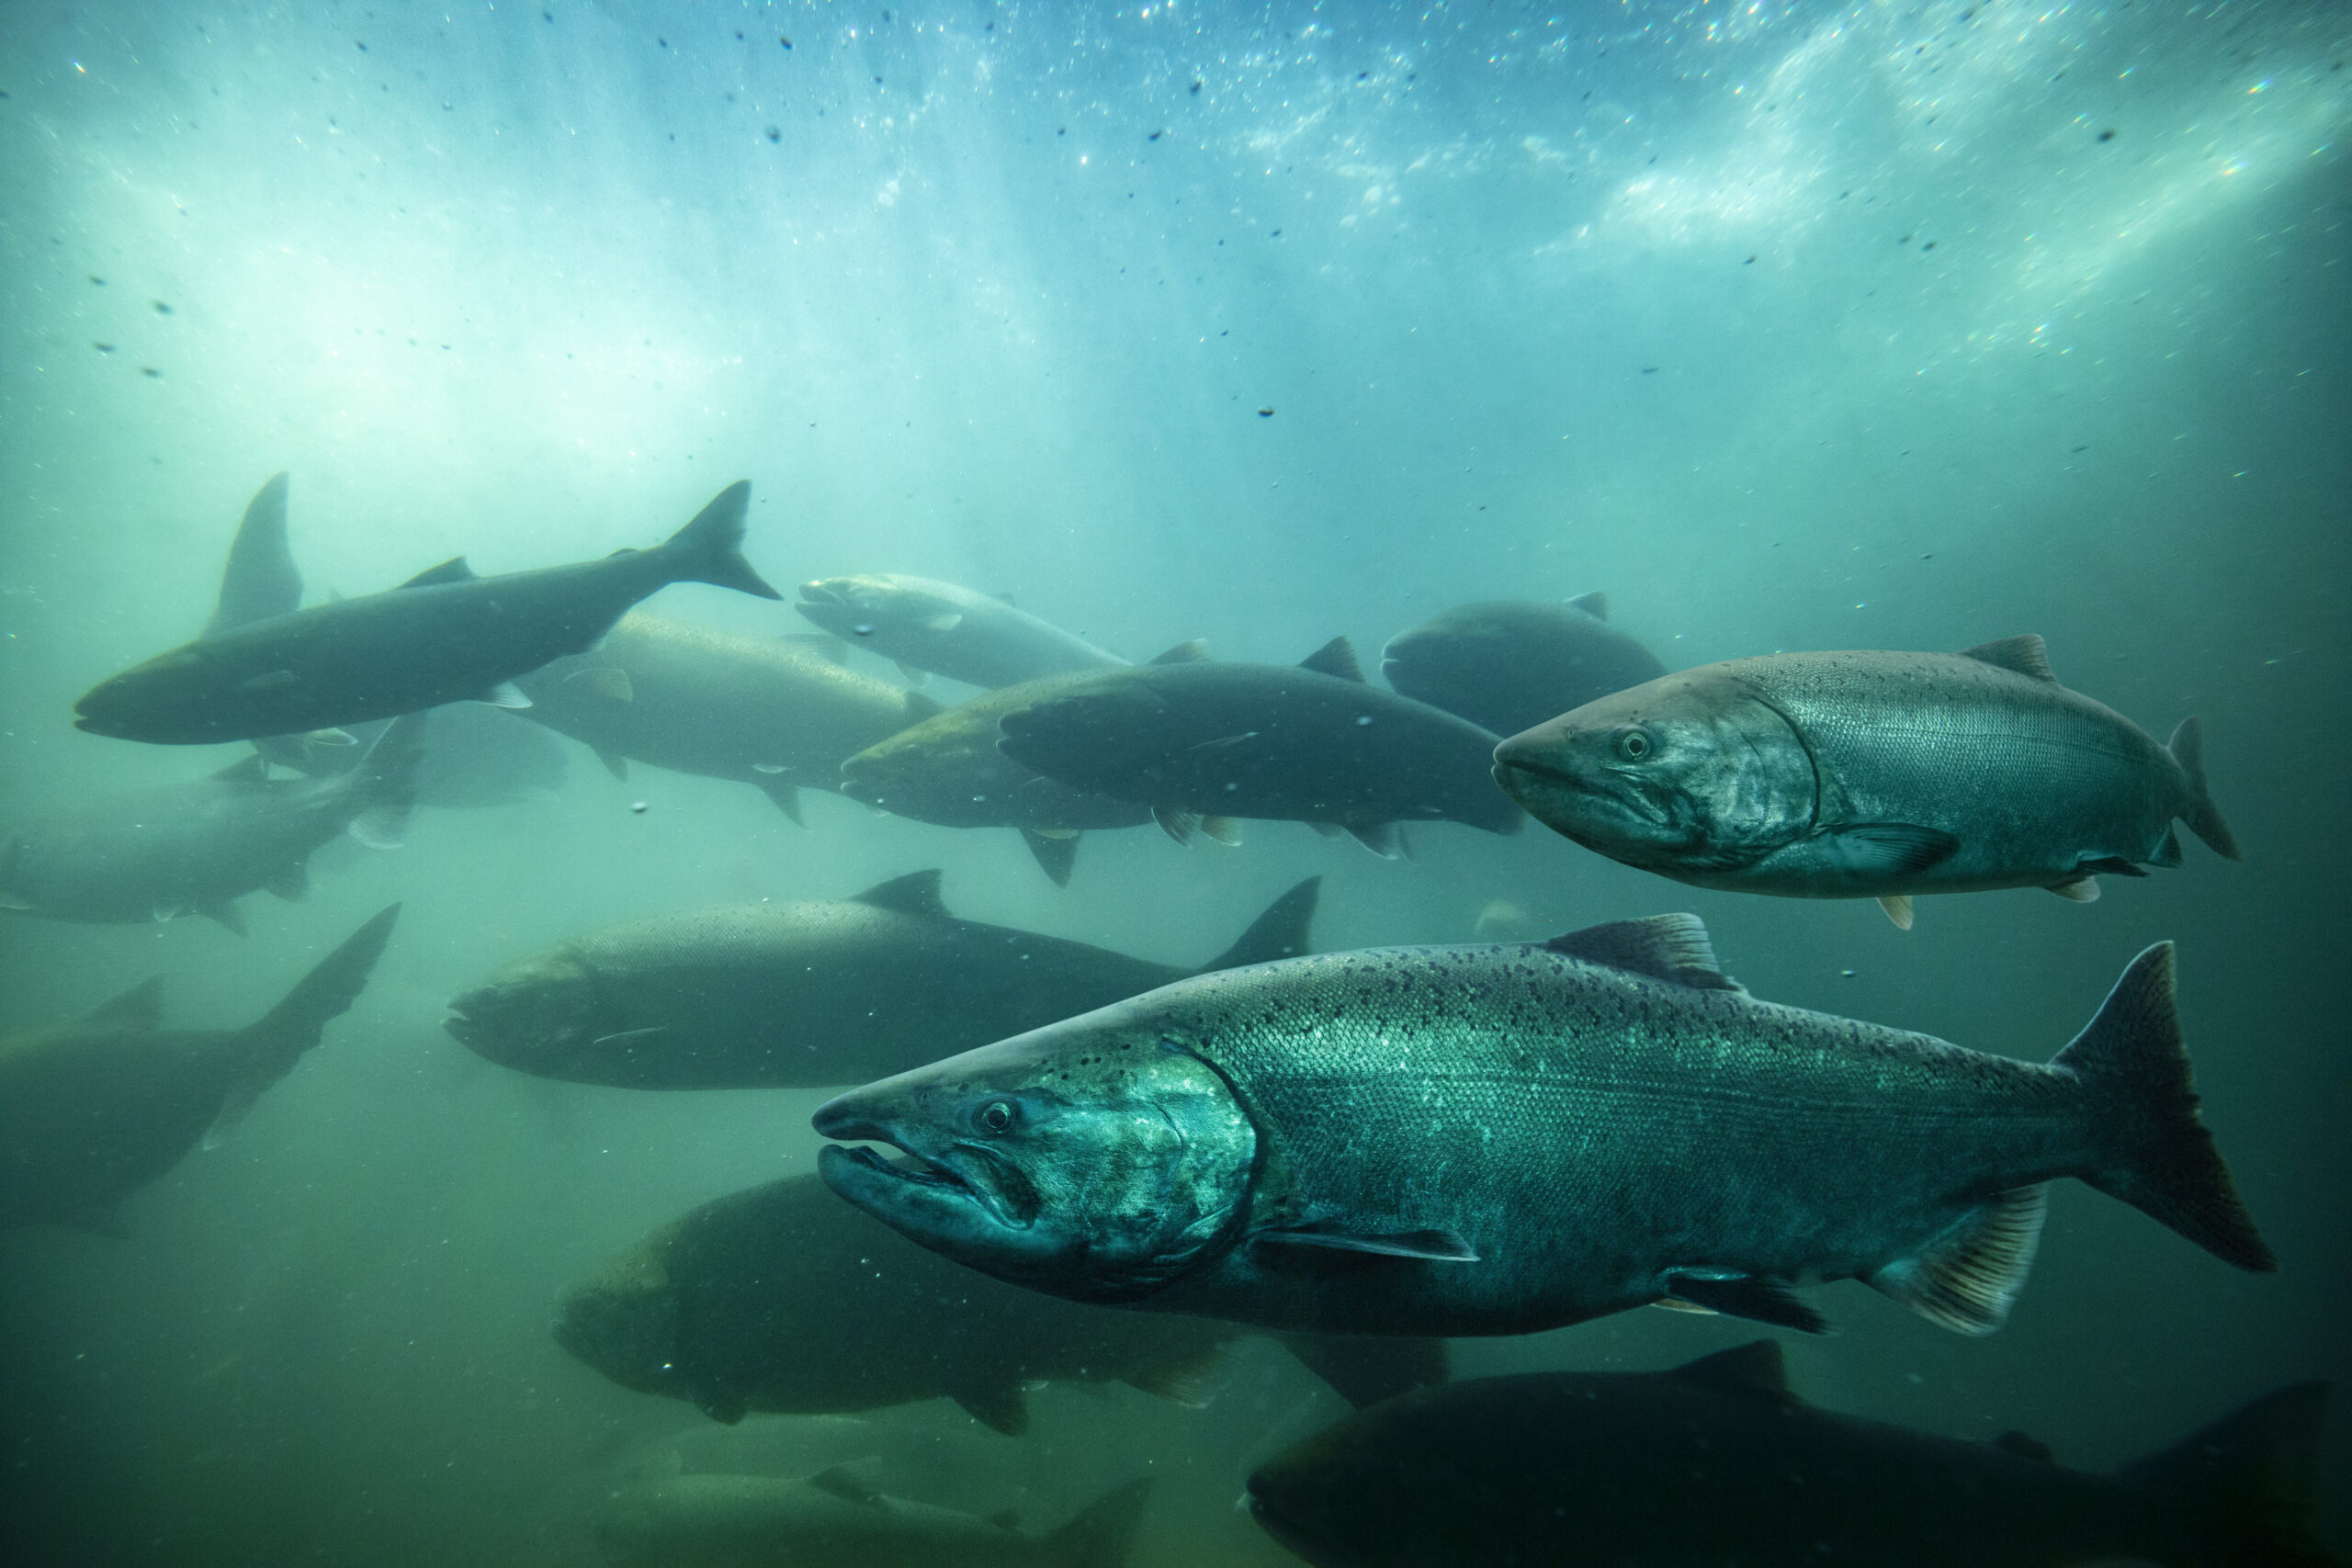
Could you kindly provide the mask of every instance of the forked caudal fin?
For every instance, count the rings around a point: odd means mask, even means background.
[[[1317,906],[1320,879],[1317,875],[1299,883],[1276,899],[1241,935],[1233,945],[1204,966],[1204,973],[1220,971],[1310,953],[1309,926]]]
[[[2189,796],[2180,814],[2192,831],[2217,852],[2234,861],[2244,859],[2238,844],[2210,795],[2203,764],[2201,719],[2193,716],[2182,719],[2165,747],[2184,774]]]
[[[2313,1538],[2311,1528],[2329,1384],[2310,1381],[2274,1391],[2172,1446],[2123,1467],[2117,1479],[2158,1499],[2181,1516],[2202,1549],[2194,1560],[2227,1568],[2319,1568],[2340,1562]]]
[[[2164,942],[2143,951],[2127,968],[2091,1022],[2050,1064],[2076,1076],[2089,1102],[2086,1111],[2101,1162],[2081,1179],[2149,1214],[2224,1260],[2252,1271],[2274,1271],[2277,1258],[2258,1234],[2211,1136],[2197,1117],[2198,1098],[2174,1000],[2173,944]]]
[[[1116,1568],[1126,1561],[1152,1487],[1152,1480],[1145,1478],[1125,1483],[1106,1494],[1040,1542],[1036,1562],[1056,1568]]]
[[[740,480],[721,491],[701,512],[661,547],[661,552],[673,565],[673,581],[700,581],[770,599],[779,599],[783,596],[764,581],[741,554],[750,488],[749,482]]]

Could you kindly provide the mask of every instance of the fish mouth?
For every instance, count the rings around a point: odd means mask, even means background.
[[[931,1229],[951,1215],[978,1217],[1000,1229],[1026,1230],[1035,1225],[1043,1205],[1034,1184],[1007,1160],[985,1148],[964,1143],[925,1153],[909,1147],[904,1136],[879,1123],[828,1118],[820,1111],[816,1130],[837,1142],[820,1151],[820,1174],[835,1193],[887,1219],[929,1217]],[[887,1157],[872,1145],[887,1145],[899,1157]]]

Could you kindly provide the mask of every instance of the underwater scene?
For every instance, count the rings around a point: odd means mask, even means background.
[[[10,3],[0,26],[0,1555],[27,1568],[876,1568],[2326,1565],[2352,1555],[2352,1055],[2342,1014],[2352,634],[2352,7],[2313,0],[1124,4]]]

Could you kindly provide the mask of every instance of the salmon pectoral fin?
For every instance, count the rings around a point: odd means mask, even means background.
[[[1695,1267],[1666,1269],[1666,1297],[1692,1307],[1823,1336],[1832,1331],[1827,1322],[1813,1308],[1794,1295],[1786,1282],[1734,1269]]]
[[[1430,1262],[1460,1264],[1479,1262],[1479,1255],[1467,1241],[1451,1231],[1436,1229],[1395,1233],[1358,1233],[1324,1224],[1260,1231],[1250,1239],[1259,1244]]]
[[[1887,1265],[1866,1277],[1868,1284],[1939,1325],[1973,1337],[1988,1334],[2001,1326],[2031,1266],[2046,1211],[2046,1186],[2035,1185],[2006,1191],[1959,1219],[1918,1252]]]
[[[1950,858],[1959,849],[1959,839],[1942,829],[1904,823],[1870,823],[1827,829],[1804,842],[1805,857],[1826,874],[1862,879],[1882,879],[1905,876],[1928,869]]]

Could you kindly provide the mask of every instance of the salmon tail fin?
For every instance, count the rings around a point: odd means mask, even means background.
[[[1066,1524],[1041,1541],[1036,1562],[1057,1568],[1118,1568],[1127,1558],[1153,1484],[1149,1477],[1125,1483],[1102,1496]]]
[[[378,738],[351,775],[351,785],[360,805],[346,828],[351,836],[371,849],[389,850],[401,848],[416,795],[416,773],[424,755],[423,734],[430,721],[427,713],[413,713],[397,717]]]
[[[773,600],[783,597],[759,575],[741,553],[750,490],[749,482],[740,480],[725,489],[660,548],[671,564],[672,581],[700,581]]]
[[[1298,883],[1271,904],[1227,951],[1204,965],[1204,974],[1311,953],[1309,928],[1318,902],[1320,875]]]
[[[304,976],[273,1010],[237,1036],[244,1059],[205,1145],[210,1147],[238,1121],[265,1090],[288,1072],[303,1054],[320,1043],[325,1024],[348,1010],[359,994],[385,946],[401,906],[394,904],[377,914]]]
[[[1447,1342],[1442,1338],[1340,1336],[1293,1333],[1281,1336],[1283,1344],[1305,1365],[1357,1409],[1421,1388],[1440,1386],[1450,1379],[1450,1360]]]
[[[2165,748],[2185,775],[2189,796],[2181,816],[2193,832],[2217,852],[2232,860],[2243,860],[2243,854],[2233,836],[2211,796],[2204,769],[2201,720],[2193,715],[2180,721]]]
[[[2252,1271],[2275,1271],[2277,1258],[2258,1234],[2212,1137],[2197,1117],[2198,1098],[2174,1000],[2173,945],[2162,942],[2142,952],[2124,971],[2094,1019],[2050,1064],[2075,1075],[2086,1096],[2098,1162],[2082,1179],[2147,1213],[2224,1260]]]
[[[2311,1527],[2329,1384],[2316,1381],[2278,1388],[2170,1447],[2125,1466],[2117,1478],[2188,1517],[2192,1530],[2206,1544],[2194,1560],[2225,1568],[2321,1568],[2341,1562],[2312,1536]]]

